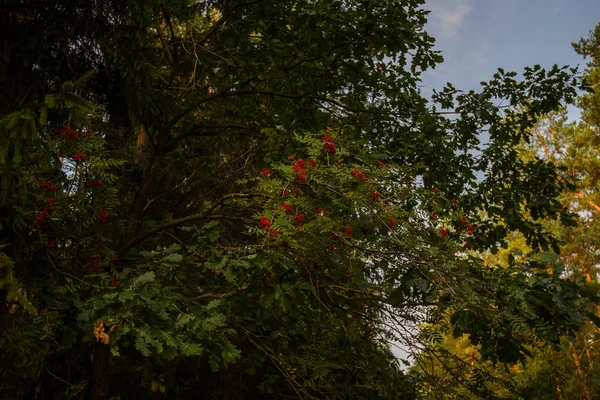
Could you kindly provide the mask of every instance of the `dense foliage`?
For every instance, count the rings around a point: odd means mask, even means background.
[[[513,363],[526,357],[531,340],[552,342],[582,326],[588,299],[596,299],[597,288],[562,279],[560,264],[554,263],[558,242],[541,221],[551,219],[570,225],[574,217],[557,200],[570,183],[563,171],[547,160],[521,158],[515,147],[528,138],[539,117],[574,99],[576,83],[569,68],[528,68],[519,82],[515,74],[500,70],[479,92],[462,93],[450,85],[435,95],[433,107],[417,91],[420,74],[442,60],[423,27],[427,17],[420,0],[188,1],[30,1],[12,2],[1,11],[0,104],[0,229],[0,295],[0,393],[3,398],[199,398],[332,398],[417,398],[429,376],[405,373],[390,350],[390,342],[401,346],[405,355],[434,350],[443,332],[453,325],[455,334],[467,333],[486,358]],[[511,261],[511,269],[485,263],[471,254],[505,247],[506,232],[520,232],[534,252]],[[486,391],[483,374],[463,384],[471,391]]]

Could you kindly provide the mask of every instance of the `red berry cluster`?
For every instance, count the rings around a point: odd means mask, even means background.
[[[392,214],[390,214],[389,219],[389,223],[390,227],[392,227],[396,225],[397,223],[394,218]]]
[[[120,286],[120,282],[114,278],[112,277],[109,278],[110,282],[110,286],[117,288]]]
[[[45,181],[41,183],[41,188],[46,190],[48,192],[52,192],[56,191],[56,185],[51,185],[53,184],[49,181]]]
[[[440,235],[442,239],[446,238],[448,236],[449,232],[449,231],[445,229],[441,229],[443,230],[440,230]]]
[[[473,225],[470,225],[466,226],[466,231],[469,235],[473,235],[474,231],[474,229]],[[460,223],[463,225],[467,224],[467,216],[465,215],[463,215],[460,220]]]
[[[88,180],[88,185],[93,189],[99,189],[101,185],[101,181],[98,179]]]
[[[272,226],[272,222],[271,222],[265,217],[261,217],[259,220],[259,225],[261,229],[264,229]]]
[[[314,160],[309,160],[308,163],[310,167],[315,167],[317,166],[317,162]]]
[[[322,138],[324,145],[323,147],[326,152],[332,155],[336,153],[337,149],[334,143],[334,139],[330,136],[325,134]]]
[[[317,214],[320,216],[324,216],[325,212],[326,212],[326,208],[319,208],[321,207],[317,208]]]
[[[36,220],[36,224],[40,226],[41,229],[43,229],[44,225],[48,222],[50,218],[50,214],[55,211],[56,207],[56,203],[54,199],[55,198],[47,198],[46,200],[46,204],[42,209],[37,215]]]
[[[332,244],[325,249],[326,252],[332,253],[334,252],[339,254],[343,251],[342,250],[341,248],[337,248]]]
[[[295,224],[296,224],[298,229],[301,229],[302,227],[300,224],[305,220],[305,216],[297,212],[297,210],[296,209],[296,214],[294,220]],[[291,205],[283,202],[282,207],[288,215],[294,213],[294,211]],[[322,216],[325,212],[325,208],[318,208],[317,213]]]
[[[49,221],[50,216],[48,210],[44,209],[46,208],[44,207],[41,212],[37,214],[36,220],[36,224],[40,226],[43,230],[44,225]]]
[[[259,225],[261,229],[269,228],[268,231],[269,236],[274,237],[278,237],[279,235],[279,231],[270,227],[274,224],[265,217],[261,217],[259,220]]]
[[[109,218],[110,214],[108,214],[104,208],[99,208],[98,213],[96,216],[96,220],[102,223],[107,223]]]
[[[373,203],[374,201],[376,202],[380,202],[380,194],[378,192],[374,191],[372,192],[371,193],[371,198],[369,199],[369,203]]]
[[[272,175],[272,171],[266,168],[263,168],[262,171],[263,176],[268,177]]]
[[[295,172],[295,177],[297,178],[298,182],[298,183],[302,183],[306,182],[307,176],[306,162],[302,159],[299,159],[293,164],[292,169],[297,172]]]
[[[62,135],[67,139],[73,141],[74,141],[78,140],[78,136],[75,130],[73,130],[68,124],[61,129],[59,128],[54,129],[54,132],[58,135]]]
[[[81,152],[77,153],[75,153],[71,156],[74,161],[77,162],[81,161],[83,162],[88,160],[88,157]]]
[[[83,267],[87,270],[91,270],[92,269],[96,272],[100,272],[102,268],[101,263],[101,255],[99,254],[95,254],[91,256],[90,257],[90,262]]]
[[[350,237],[354,230],[354,228],[350,226],[350,227],[345,228],[344,231],[345,232],[347,237]]]
[[[366,180],[367,178],[367,174],[358,170],[357,168],[353,168],[351,171],[351,174],[355,176],[358,180]]]

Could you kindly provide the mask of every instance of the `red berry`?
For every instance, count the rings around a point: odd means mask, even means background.
[[[397,223],[394,218],[393,215],[390,215],[389,218],[389,225],[392,226],[396,225]]]
[[[259,225],[261,229],[263,229],[272,226],[272,222],[271,222],[265,217],[261,217],[259,221]]]
[[[335,145],[331,143],[326,143],[323,148],[327,151],[326,152],[332,155],[333,155],[336,153],[337,149]]]

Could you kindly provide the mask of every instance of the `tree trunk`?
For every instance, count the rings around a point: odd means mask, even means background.
[[[108,388],[108,374],[110,351],[109,346],[101,343],[97,343],[92,357],[93,357],[91,365],[90,380],[86,397],[90,400],[97,400],[106,399],[109,397]]]

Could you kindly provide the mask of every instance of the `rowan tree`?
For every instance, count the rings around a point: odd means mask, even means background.
[[[575,98],[574,71],[564,67],[525,69],[523,81],[501,70],[478,92],[461,92],[450,85],[434,95],[432,105],[418,93],[420,73],[442,61],[424,27],[427,13],[419,0],[285,1],[179,1],[18,2],[2,10],[1,102],[1,208],[3,292],[0,370],[3,396],[119,398],[160,397],[196,398],[200,390],[208,398],[416,398],[420,376],[405,374],[388,347],[393,340],[412,353],[428,350],[440,336],[433,329],[418,335],[416,325],[445,320],[464,333],[492,360],[515,361],[525,357],[528,334],[547,341],[581,327],[585,296],[595,297],[572,281],[539,270],[539,259],[558,246],[540,219],[572,220],[556,199],[569,183],[552,163],[538,159],[523,161],[515,149],[542,115]],[[536,252],[510,270],[486,264],[467,253],[500,248],[507,231],[520,231]],[[480,143],[482,131],[489,133],[490,145]]]

